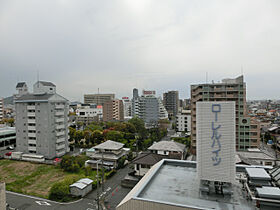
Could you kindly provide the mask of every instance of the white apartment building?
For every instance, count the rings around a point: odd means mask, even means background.
[[[191,130],[191,110],[182,110],[181,113],[177,114],[176,119],[176,131],[181,132],[190,132]]]
[[[148,127],[157,124],[160,119],[167,119],[168,117],[168,113],[163,105],[163,104],[160,98],[155,97],[156,92],[154,91],[147,91],[143,90],[143,94],[140,98],[138,95],[138,90],[134,88],[133,92],[132,107],[132,117],[136,116],[144,120],[146,126]]]
[[[131,111],[132,113],[132,103],[129,99],[129,97],[122,97],[123,105],[124,115],[124,119],[128,119],[132,118]]]
[[[103,115],[102,106],[98,105],[83,104],[79,104],[77,105],[76,114],[77,118],[77,122],[83,122],[87,124],[88,124],[94,121],[98,121],[102,119]]]
[[[4,106],[3,98],[0,98],[0,120],[2,120],[4,116],[3,106]]]
[[[56,87],[53,83],[41,81],[38,81],[33,85],[33,94],[27,93],[20,96],[15,99],[16,119],[16,123],[17,151],[39,155],[43,155],[45,158],[50,159],[64,155],[65,153],[69,151],[68,138],[68,117],[69,107],[68,100],[56,93]]]

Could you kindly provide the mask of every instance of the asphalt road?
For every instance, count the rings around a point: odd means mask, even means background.
[[[74,210],[93,210],[97,209],[97,205],[95,200],[97,196],[97,190],[95,190],[80,200],[69,203],[60,203],[31,196],[24,195],[11,192],[6,192],[6,202],[10,204],[10,207],[15,208],[19,210]],[[131,189],[124,189],[124,190],[120,187],[121,181],[126,175],[130,169],[127,165],[125,168],[119,170],[115,175],[105,182],[104,188],[107,192],[106,196],[110,197],[109,201],[109,209],[113,209],[125,196]],[[118,193],[118,189],[120,189],[120,193]],[[110,203],[112,203],[112,207],[111,208]]]

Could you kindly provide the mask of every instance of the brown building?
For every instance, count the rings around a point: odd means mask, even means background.
[[[236,150],[245,150],[249,148],[256,148],[259,146],[260,138],[260,126],[258,122],[254,120],[247,116],[246,103],[246,83],[242,80],[244,80],[242,75],[234,79],[223,79],[221,83],[201,84],[195,85],[191,85],[191,135],[191,142],[192,152],[195,153],[196,149],[196,101],[234,101],[236,105]]]
[[[87,104],[92,104],[103,105],[104,103],[114,99],[115,98],[115,94],[85,94],[84,97],[84,103]]]
[[[179,95],[178,91],[169,91],[165,93],[163,93],[163,104],[168,113],[169,118],[176,117],[177,113],[178,113],[179,103]]]
[[[114,99],[116,100],[111,100],[104,103],[103,108],[103,120],[104,122],[109,121],[123,121],[124,119],[123,102],[124,101],[120,100]]]

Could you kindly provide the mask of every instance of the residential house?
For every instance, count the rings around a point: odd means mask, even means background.
[[[127,155],[129,150],[129,149],[124,148],[124,144],[110,140],[108,140],[90,149],[87,153],[88,156],[91,157],[91,160],[86,161],[86,166],[90,166],[95,169],[97,168],[97,163],[101,165],[103,161],[103,163],[104,167],[109,169],[117,168],[118,164],[118,162],[122,157]]]

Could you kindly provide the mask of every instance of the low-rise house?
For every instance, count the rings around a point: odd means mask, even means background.
[[[133,161],[135,173],[134,175],[139,176],[144,176],[154,164],[167,157],[165,155],[161,155],[149,152],[142,152],[144,153],[140,153]]]
[[[92,190],[92,186],[93,180],[87,178],[83,178],[71,185],[70,186],[70,191],[71,195],[79,197],[78,196],[84,197],[87,194]]]
[[[187,151],[186,150],[186,146],[183,144],[173,141],[160,141],[155,143],[147,149],[153,153],[166,156],[166,158],[180,159],[183,160],[185,159]]]
[[[90,166],[95,169],[97,168],[97,163],[100,164],[102,163],[98,161],[103,161],[103,165],[106,166],[106,165],[111,168],[117,168],[118,164],[118,159],[119,161],[122,157],[127,155],[129,151],[125,147],[124,149],[124,144],[110,140],[108,140],[88,150],[87,155],[93,160],[90,160],[86,161],[86,166]]]
[[[266,150],[255,149],[251,148],[253,149],[248,149],[248,151],[243,151],[237,152],[237,156],[238,155],[252,161],[256,162],[260,165],[269,166],[273,166],[279,163],[276,162],[278,162],[275,156],[275,154],[273,154]]]

